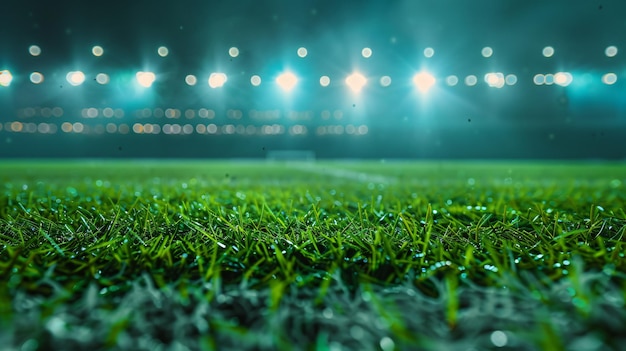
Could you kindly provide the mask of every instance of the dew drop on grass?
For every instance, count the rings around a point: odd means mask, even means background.
[[[329,319],[333,318],[333,312],[331,308],[327,307],[323,310],[322,314],[324,318]]]

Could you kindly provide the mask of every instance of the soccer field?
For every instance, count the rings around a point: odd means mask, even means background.
[[[626,342],[626,260],[624,256],[624,236],[626,229],[626,165],[620,163],[498,162],[273,162],[251,161],[4,161],[0,162],[0,344],[8,350],[130,349],[137,350],[556,350],[619,350]]]

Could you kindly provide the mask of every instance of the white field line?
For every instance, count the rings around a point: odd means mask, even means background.
[[[337,168],[330,166],[324,166],[316,165],[312,162],[307,164],[291,164],[289,167],[299,170],[321,175],[325,175],[337,178],[350,180],[365,183],[388,184],[392,184],[398,182],[398,179],[395,177],[369,173]]]

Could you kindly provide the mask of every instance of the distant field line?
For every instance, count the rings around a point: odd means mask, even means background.
[[[289,167],[302,171],[344,179],[345,179],[366,183],[393,184],[399,181],[396,177],[370,173],[338,168],[326,165],[321,165],[314,163],[298,163],[289,165]]]

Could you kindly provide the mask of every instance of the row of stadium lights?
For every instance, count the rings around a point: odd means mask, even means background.
[[[573,79],[571,74],[567,72],[560,72],[553,74],[538,74],[534,76],[533,82],[538,85],[548,85],[555,84],[563,86],[569,85]],[[505,75],[499,71],[485,74],[484,80],[490,87],[501,88],[506,85],[513,85],[517,83],[517,77],[513,74]],[[427,72],[419,72],[413,78],[413,82],[420,92],[427,92],[436,82],[436,78]],[[276,83],[285,91],[290,91],[298,84],[298,78],[293,72],[284,72],[275,79]],[[345,78],[345,82],[351,90],[358,93],[367,83],[367,78],[358,71]],[[221,72],[214,72],[209,75],[207,82],[210,88],[219,88],[224,86],[228,80],[228,76]],[[137,83],[146,88],[151,86],[156,80],[155,72],[140,71],[135,74]],[[82,85],[87,78],[82,71],[71,71],[66,74],[66,79],[71,85],[76,86]],[[9,70],[0,71],[0,86],[9,86],[13,78]],[[34,84],[41,84],[44,80],[43,73],[33,71],[30,75],[30,81]],[[617,82],[617,75],[613,73],[607,73],[602,78],[603,83],[611,85]],[[96,82],[102,85],[110,83],[110,77],[105,73],[98,73],[95,77]],[[478,77],[474,75],[469,75],[464,78],[465,85],[474,87],[478,82]],[[447,86],[456,86],[459,82],[459,78],[453,74],[445,78]],[[618,52],[617,46],[610,46],[605,49],[605,56],[614,58]],[[186,85],[195,86],[198,82],[197,76],[190,74],[184,78]],[[543,57],[550,58],[556,53],[553,47],[548,46],[542,50]],[[36,45],[29,46],[29,51],[32,56],[40,56],[42,51],[40,47]],[[263,79],[258,75],[252,75],[250,79],[251,86],[260,86]],[[331,78],[325,75],[320,77],[319,84],[323,87],[330,86]],[[380,85],[384,87],[391,85],[391,76],[382,76],[379,81]],[[493,49],[485,46],[481,51],[482,56],[489,59],[493,54]],[[93,46],[92,54],[98,57],[104,55],[104,49],[100,46]],[[163,58],[169,55],[168,47],[160,46],[156,52]],[[361,55],[365,58],[370,58],[373,52],[371,48],[362,48]],[[424,49],[424,57],[429,58],[434,57],[435,51],[431,47]],[[308,55],[308,49],[301,47],[296,50],[299,57],[304,58]],[[228,52],[232,58],[239,56],[239,48],[231,47]]]
[[[60,107],[27,107],[18,111],[18,117],[23,118],[27,118],[42,117],[47,118],[54,117],[58,118],[64,116],[64,110]],[[184,115],[181,110],[176,108],[157,108],[153,109],[146,108],[133,112],[136,118],[157,118],[178,119]],[[93,119],[101,117],[108,118],[124,118],[125,112],[119,108],[106,107],[101,109],[92,107],[82,109],[80,114],[82,118],[89,119]],[[213,109],[201,108],[197,110],[187,109],[183,112],[186,119],[193,119],[197,117],[201,119],[213,119],[218,115]],[[253,119],[264,119],[269,120],[281,118],[282,111],[278,110],[255,110],[253,109],[248,112],[248,116]],[[309,120],[315,118],[315,113],[309,110],[305,111],[297,111],[291,110],[285,112],[285,117],[292,120]],[[339,120],[343,118],[344,114],[342,110],[337,109],[333,111],[329,110],[324,110],[320,112],[319,116],[325,120],[332,118]],[[238,120],[243,118],[244,112],[238,109],[228,109],[226,112],[226,118]]]
[[[195,125],[187,124],[167,124],[135,123],[131,125],[123,123],[118,125],[114,123],[100,124],[93,126],[87,125],[80,122],[65,122],[58,126],[54,123],[25,123],[17,121],[0,123],[0,131],[4,131],[16,133],[28,133],[55,134],[60,130],[65,133],[86,134],[127,134],[132,133],[139,134],[189,135],[194,134],[215,135],[219,134],[228,135],[282,135],[286,133],[293,136],[304,136],[309,134],[309,127],[298,124],[287,127],[277,124],[257,126],[251,125],[238,125],[228,124],[219,126],[215,124],[199,124]],[[368,134],[369,128],[365,125],[350,125],[328,125],[318,126],[315,130],[316,135],[349,135],[360,136]]]
[[[573,76],[568,72],[556,72],[558,73],[536,74],[533,78],[533,82],[537,85],[555,85],[567,86],[573,82]],[[515,74],[504,75],[500,72],[489,72],[484,77],[485,82],[489,87],[501,88],[507,85],[514,85],[519,81]],[[436,82],[436,78],[428,72],[419,72],[413,78],[413,82],[420,92],[427,92]],[[275,79],[276,83],[285,91],[292,91],[298,83],[298,78],[293,72],[284,72]],[[346,85],[355,93],[360,92],[367,83],[368,79],[358,71],[345,78]],[[210,74],[207,82],[209,86],[214,89],[223,87],[228,80],[228,76],[224,73],[216,72]],[[136,74],[137,83],[148,89],[156,80],[156,74],[152,72],[145,72],[141,71]],[[66,79],[71,85],[76,86],[82,85],[87,78],[82,71],[73,71],[66,74]],[[601,81],[607,85],[613,85],[619,80],[615,73],[610,72],[603,75]],[[9,86],[12,80],[10,71],[0,71],[0,86]],[[480,81],[476,75],[467,75],[463,81],[466,86],[475,86]],[[101,85],[106,85],[111,81],[106,73],[98,73],[94,79]],[[457,75],[450,75],[445,78],[445,83],[449,86],[456,86],[461,81]],[[40,84],[44,81],[43,74],[34,71],[30,76],[31,83]],[[382,76],[379,80],[379,84],[383,87],[387,87],[391,85],[392,80],[390,76]],[[197,84],[198,78],[194,75],[187,75],[184,80],[190,87]],[[328,87],[332,81],[329,76],[321,76],[318,83],[323,87]],[[250,79],[252,86],[259,86],[262,80],[260,76],[254,74]]]
[[[604,54],[608,57],[615,57],[618,53],[618,48],[613,45],[606,47]],[[42,55],[42,49],[37,45],[31,45],[28,49],[30,55],[36,57]],[[551,46],[547,46],[542,49],[542,55],[547,58],[554,56],[556,50]],[[104,50],[102,46],[97,45],[92,47],[91,53],[97,57],[103,56]],[[493,55],[494,51],[491,47],[488,46],[481,49],[481,55],[485,58],[489,58]],[[364,47],[361,51],[361,56],[364,58],[370,58],[374,52],[370,47]],[[157,54],[162,57],[167,57],[169,54],[169,49],[165,46],[160,46],[157,50]],[[308,49],[305,47],[300,47],[296,51],[297,57],[304,58],[308,56]],[[232,47],[227,51],[230,57],[235,58],[239,56],[240,50],[236,47]],[[426,58],[430,58],[435,55],[435,51],[431,46],[424,49],[423,53]]]

